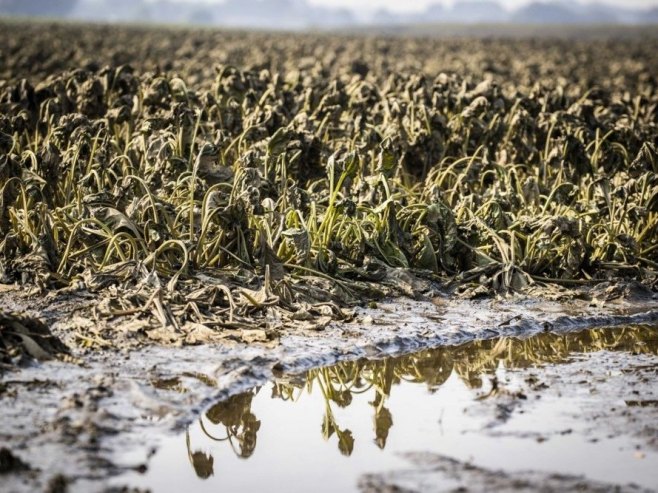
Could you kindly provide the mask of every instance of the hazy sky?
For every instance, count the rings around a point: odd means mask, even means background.
[[[356,3],[361,7],[371,9],[385,7],[391,10],[405,11],[420,10],[431,4],[442,3],[446,5],[456,3],[456,0],[361,0],[359,3],[352,0],[308,0],[311,4],[350,7],[354,7]],[[603,0],[604,3],[621,6],[633,6],[638,7],[658,5],[658,0]],[[529,3],[529,0],[498,0],[498,3],[508,8],[512,8]],[[584,0],[579,3],[588,3],[588,0]],[[599,0],[589,0],[589,3],[595,1],[599,2]]]
[[[343,7],[361,11],[366,10],[372,10],[383,7],[393,11],[419,11],[424,9],[427,5],[441,3],[448,5],[460,0],[306,0],[311,4],[328,6]],[[605,3],[618,6],[639,7],[645,7],[658,6],[658,0],[581,0],[580,3],[589,3],[596,2]],[[499,3],[509,8],[513,8],[527,3],[531,0],[498,0]],[[221,0],[176,0],[187,2],[201,2],[215,3],[223,1]]]

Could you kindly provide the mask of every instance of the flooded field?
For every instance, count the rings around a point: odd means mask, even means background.
[[[550,490],[606,491],[618,486],[623,491],[641,491],[658,487],[658,388],[654,385],[658,369],[658,326],[639,325],[620,328],[587,330],[560,335],[540,334],[525,340],[508,338],[473,342],[464,345],[427,350],[405,356],[342,363],[295,376],[284,376],[211,405],[184,433],[166,439],[145,470],[118,477],[118,482],[170,492],[172,483],[187,491],[262,491],[265,485],[279,485],[289,491],[450,491],[469,486],[480,492],[491,480],[504,489],[533,490],[541,486]],[[164,386],[185,392],[181,379],[153,381],[156,387]]]
[[[307,33],[301,34],[0,21],[0,493],[13,492],[222,491],[488,491],[643,491],[657,488],[658,410],[656,330],[658,308],[658,38],[637,31],[603,37],[593,31],[565,39],[552,35],[488,39]]]
[[[0,491],[115,492],[127,487],[156,492],[185,491],[255,491],[272,482],[286,485],[286,491],[347,491],[359,489],[366,491],[433,491],[467,483],[473,491],[486,491],[493,480],[504,490],[521,483],[528,492],[549,481],[550,491],[607,491],[613,483],[632,491],[652,489],[658,440],[658,392],[656,388],[658,307],[652,301],[550,303],[545,300],[417,301],[400,299],[356,310],[351,322],[329,325],[322,331],[289,331],[277,341],[246,343],[229,339],[217,345],[130,348],[85,352],[76,349],[69,361],[28,362],[3,374],[0,383]],[[53,334],[68,342],[66,324],[54,323]]]

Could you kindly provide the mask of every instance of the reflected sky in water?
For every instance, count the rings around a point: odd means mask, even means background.
[[[633,460],[628,440],[618,438],[602,443],[591,443],[565,429],[574,425],[563,418],[570,413],[577,415],[582,397],[564,399],[541,395],[528,417],[519,415],[506,423],[505,412],[516,412],[499,405],[520,389],[521,379],[536,378],[541,386],[542,371],[518,372],[518,369],[564,364],[574,359],[583,359],[583,354],[603,351],[658,355],[657,329],[644,326],[612,330],[602,329],[562,335],[544,334],[525,340],[508,339],[476,342],[457,347],[428,350],[407,356],[376,361],[354,361],[312,371],[304,375],[286,377],[212,405],[182,436],[169,439],[151,461],[149,470],[144,476],[130,475],[130,484],[151,487],[155,491],[172,491],[171,484],[180,484],[185,491],[263,491],[269,485],[278,485],[273,491],[354,491],[361,473],[392,470],[406,465],[397,453],[413,450],[433,451],[492,468],[558,470],[563,473],[582,474],[603,481],[658,481],[647,460]],[[527,427],[528,433],[540,431],[551,438],[546,441],[519,437]],[[481,433],[493,425],[503,433]],[[515,395],[526,400],[538,396]],[[658,459],[656,453],[647,459]]]

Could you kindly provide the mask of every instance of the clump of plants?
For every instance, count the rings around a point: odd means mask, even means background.
[[[596,48],[579,45],[555,58],[560,42],[525,46],[530,61],[517,60],[512,79],[490,67],[478,76],[471,65],[481,66],[486,48],[463,41],[462,52],[471,56],[463,72],[436,70],[432,50],[416,41],[305,36],[303,48],[294,36],[271,35],[271,60],[234,53],[256,35],[227,34],[228,48],[203,48],[203,34],[186,33],[186,44],[199,42],[186,67],[181,49],[149,71],[146,66],[156,58],[118,60],[117,53],[96,51],[97,61],[67,69],[67,59],[92,56],[82,48],[70,54],[44,49],[50,31],[40,30],[35,43],[8,52],[4,79],[0,84],[0,275],[4,283],[19,282],[45,291],[86,292],[98,297],[95,313],[103,317],[147,316],[174,330],[189,322],[212,328],[273,328],[287,324],[318,326],[345,315],[343,307],[393,293],[417,296],[434,285],[468,297],[523,290],[537,284],[573,285],[629,278],[655,288],[658,265],[658,142],[655,50],[628,42],[601,48],[613,60],[603,72],[598,61],[577,56]],[[137,53],[159,52],[168,31],[152,31],[144,38],[126,28],[112,34]],[[501,41],[494,64],[505,62],[514,48]],[[103,33],[87,29],[82,37],[103,46]],[[82,29],[59,27],[55,32],[64,39]],[[397,66],[390,52],[406,57]],[[362,61],[342,64],[343,57]]]

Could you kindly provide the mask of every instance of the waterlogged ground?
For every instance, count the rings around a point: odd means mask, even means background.
[[[0,491],[102,491],[127,485],[163,491],[204,489],[367,490],[498,489],[595,490],[652,488],[656,483],[647,464],[656,463],[655,328],[658,318],[656,272],[658,261],[657,39],[638,30],[623,36],[591,32],[561,40],[550,30],[539,38],[505,39],[300,35],[1,22],[0,35]],[[307,370],[321,375],[308,394],[297,387]],[[382,360],[433,348],[446,348],[395,363]],[[609,331],[575,337],[575,331],[607,327]],[[286,400],[269,398],[271,383]],[[317,371],[340,362],[346,367]]]
[[[329,325],[322,331],[284,332],[278,341],[244,343],[235,341],[190,347],[161,347],[87,352],[75,345],[71,362],[49,361],[4,373],[1,385],[0,455],[2,491],[103,491],[129,486],[162,491],[257,490],[276,481],[290,491],[307,489],[389,491],[394,487],[424,491],[468,484],[477,491],[498,480],[500,488],[548,486],[554,490],[609,488],[613,484],[649,489],[656,484],[650,465],[655,463],[658,438],[656,323],[658,319],[655,300],[553,303],[546,300],[472,301],[436,299],[432,302],[396,301],[357,311],[351,322]],[[65,338],[66,324],[53,323],[53,333]]]
[[[265,485],[276,485],[284,491],[442,491],[470,487],[477,491],[490,490],[492,484],[505,489],[536,491],[540,486],[555,491],[606,491],[618,486],[623,491],[647,491],[658,486],[658,388],[654,385],[658,367],[658,327],[643,325],[607,329],[585,330],[561,335],[542,334],[523,340],[506,338],[422,351],[409,355],[373,361],[361,360],[318,369],[299,376],[285,376],[211,405],[186,431],[165,440],[144,473],[133,473],[120,477],[117,482],[171,492],[173,484],[185,491],[262,491]],[[180,380],[159,383],[183,390]]]

